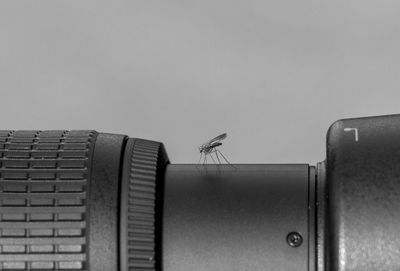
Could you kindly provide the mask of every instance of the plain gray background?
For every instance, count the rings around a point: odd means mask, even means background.
[[[353,0],[349,1],[242,0],[162,1],[12,1],[0,2],[0,53],[1,129],[92,129],[163,141],[173,162],[197,163],[199,155],[197,146],[222,132],[228,132],[228,138],[220,149],[233,163],[317,162],[325,158],[325,131],[334,120],[347,117],[399,113],[400,81],[400,1]]]

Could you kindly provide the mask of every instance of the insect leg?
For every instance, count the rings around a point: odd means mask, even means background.
[[[218,161],[219,163],[220,165],[221,163],[221,162],[219,158],[218,153],[215,149],[214,151],[215,153]]]
[[[197,164],[196,165],[197,172],[198,170],[200,173],[199,167],[202,157],[203,153],[201,151],[200,156],[200,157]]]
[[[200,162],[202,158],[203,153],[201,151],[199,160],[197,164],[200,164]]]
[[[212,155],[212,153],[210,153],[210,156],[214,163],[215,164],[216,163]]]
[[[222,152],[217,149],[215,150],[223,157],[226,162],[234,168],[236,169],[236,167],[231,164],[222,153]]]

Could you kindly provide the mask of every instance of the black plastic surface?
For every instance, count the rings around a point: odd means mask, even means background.
[[[316,219],[315,230],[316,228],[315,244],[314,242],[316,253],[316,270],[321,271],[327,271],[327,265],[326,261],[327,257],[327,250],[326,248],[328,231],[326,230],[327,222],[327,190],[325,168],[325,163],[322,162],[317,164],[316,185],[315,189],[316,191]]]
[[[309,203],[309,176],[314,181],[315,174],[310,176],[309,165],[235,165],[236,169],[228,165],[207,165],[207,171],[203,166],[171,164],[167,166],[165,178],[165,187],[163,235],[163,271],[185,271],[189,270],[204,271],[216,270],[221,271],[262,271],[269,270],[302,271],[314,270],[315,261],[309,263],[309,258],[315,259],[315,250],[310,251],[309,247],[316,248],[309,241],[314,232],[309,233],[310,223],[315,225],[315,218],[310,216],[309,207],[313,209],[314,203]],[[290,232],[299,232],[303,238],[303,244],[295,248],[288,245],[286,238]]]
[[[92,166],[93,170],[90,187],[89,210],[90,224],[89,233],[90,231],[89,250],[90,270],[95,271],[104,271],[119,270],[119,190],[121,175],[121,169],[126,137],[122,135],[108,134],[103,133],[98,135],[94,151],[93,165]]]
[[[328,228],[329,232],[328,247],[328,257],[329,271],[345,271],[400,270],[400,145],[400,115],[341,120],[333,124],[328,132],[327,153],[327,179],[329,200],[328,201]]]

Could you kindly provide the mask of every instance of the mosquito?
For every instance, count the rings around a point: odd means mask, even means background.
[[[200,153],[200,157],[198,162],[199,164],[201,160],[203,157],[203,165],[207,164],[207,156],[209,156],[213,161],[215,164],[214,156],[213,158],[212,154],[215,154],[219,164],[221,164],[220,158],[218,154],[220,154],[223,159],[230,165],[234,167],[226,158],[217,148],[218,147],[222,145],[221,141],[225,139],[227,137],[227,133],[223,133],[201,145],[199,148]]]

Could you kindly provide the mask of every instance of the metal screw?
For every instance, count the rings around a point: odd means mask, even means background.
[[[298,247],[302,244],[303,240],[302,236],[297,232],[292,232],[287,235],[287,242],[289,246],[294,247]]]

